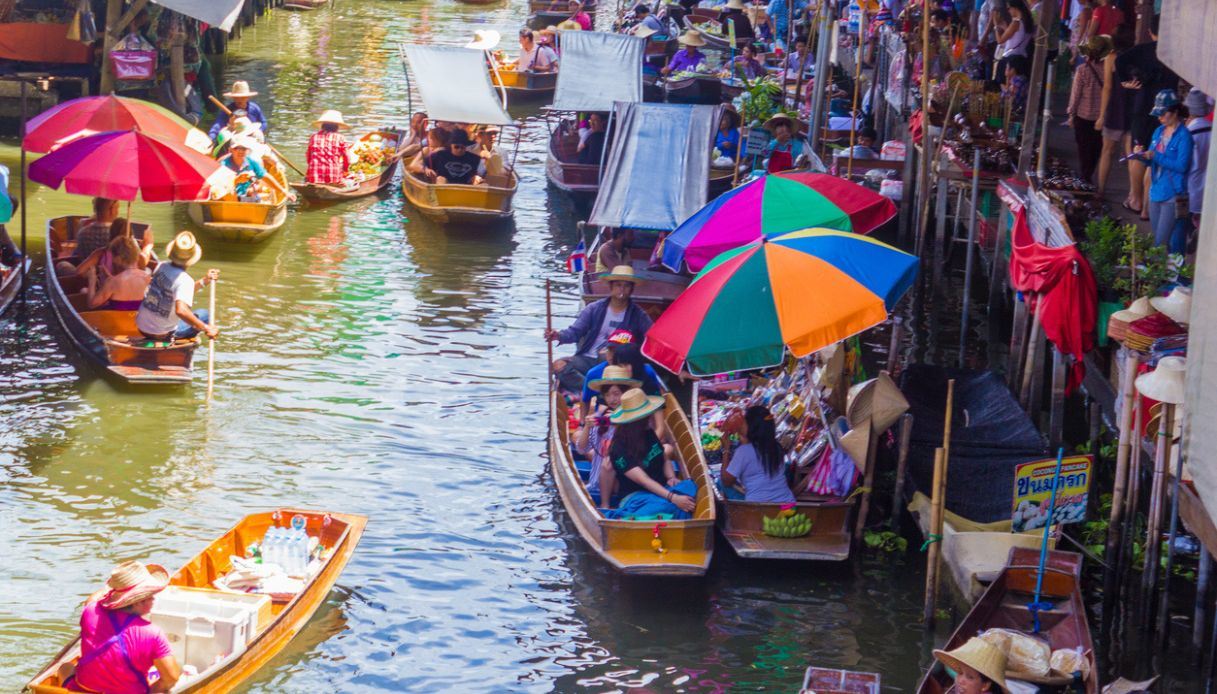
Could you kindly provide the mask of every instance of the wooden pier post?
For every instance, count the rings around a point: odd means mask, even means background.
[[[1166,492],[1166,480],[1172,441],[1171,437],[1174,424],[1175,405],[1162,402],[1158,425],[1152,481],[1150,507],[1147,522],[1145,548],[1144,552],[1145,570],[1142,576],[1142,592],[1147,595],[1152,595],[1157,583],[1162,521]]]
[[[1049,434],[1050,448],[1055,449],[1060,447],[1063,437],[1063,422],[1065,398],[1066,374],[1065,357],[1055,347],[1051,347],[1053,369],[1052,370],[1052,385],[1049,418]]]
[[[878,443],[880,433],[874,425],[873,419],[868,419],[868,429],[869,433],[865,460],[863,490],[859,504],[859,509],[853,539],[855,543],[861,542],[863,538],[871,501],[875,472]]]
[[[913,414],[907,413],[900,418],[899,440],[896,475],[891,514],[891,527],[894,529],[898,527],[898,523],[901,516],[900,511],[903,504],[903,491],[907,469],[907,460],[910,447],[913,424]]]
[[[1206,610],[1212,566],[1212,557],[1207,550],[1202,546],[1198,563],[1197,586],[1193,622],[1192,644],[1198,655],[1202,658],[1205,635],[1206,617]]]
[[[939,447],[935,452],[931,504],[931,514],[927,539],[928,548],[924,611],[923,618],[926,629],[932,629],[935,622],[935,612],[937,597],[937,580],[941,547],[941,536],[945,503],[945,486],[946,468],[944,451]]]
[[[1119,554],[1123,545],[1122,534],[1125,500],[1125,492],[1130,476],[1130,464],[1135,392],[1134,380],[1139,360],[1135,353],[1127,350],[1126,355],[1127,364],[1124,379],[1121,383],[1121,405],[1117,456],[1113,489],[1112,504],[1106,541],[1105,558],[1111,572],[1118,575],[1120,566]],[[1107,581],[1109,592],[1112,585],[1113,576],[1109,576]]]

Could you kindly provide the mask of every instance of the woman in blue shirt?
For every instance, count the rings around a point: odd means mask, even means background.
[[[739,129],[740,117],[734,110],[726,109],[723,113],[715,140],[715,147],[722,155],[734,161],[737,160],[740,140],[740,133]]]
[[[1148,150],[1139,148],[1132,156],[1149,163],[1151,170],[1149,213],[1156,245],[1166,245],[1170,253],[1182,253],[1186,250],[1188,174],[1191,164],[1193,144],[1191,132],[1183,125],[1188,113],[1173,90],[1163,90],[1157,95],[1151,115],[1156,116],[1161,124],[1154,132]]]
[[[723,487],[728,488],[739,484],[744,488],[744,501],[782,504],[795,503],[796,499],[788,484],[785,472],[784,452],[776,439],[773,415],[763,406],[752,406],[746,410],[743,424],[739,433],[742,443],[729,458],[721,474]]]

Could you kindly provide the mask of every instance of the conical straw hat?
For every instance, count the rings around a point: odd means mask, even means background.
[[[1180,357],[1164,357],[1159,362],[1154,371],[1138,376],[1135,383],[1138,392],[1143,396],[1161,402],[1177,405],[1182,404],[1185,399],[1185,386],[1186,360]]]
[[[972,637],[964,645],[950,651],[936,649],[932,652],[937,659],[957,673],[962,670],[962,666],[966,666],[980,673],[1001,687],[1002,692],[1009,691],[1005,678],[1007,656],[997,647],[977,637]]]
[[[849,392],[846,414],[851,427],[856,427],[869,418],[880,432],[887,430],[909,409],[910,405],[892,379],[885,373],[880,373],[878,377],[853,386]]]

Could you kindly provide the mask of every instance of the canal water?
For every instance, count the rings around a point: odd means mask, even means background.
[[[195,388],[136,394],[112,386],[75,355],[55,322],[42,285],[43,223],[50,216],[86,213],[88,200],[34,187],[28,208],[31,253],[38,265],[24,304],[13,308],[0,327],[0,570],[0,689],[16,690],[74,634],[79,605],[121,560],[136,558],[176,567],[246,513],[282,505],[367,514],[371,521],[358,551],[316,617],[285,651],[247,683],[247,691],[622,691],[635,686],[657,691],[796,690],[807,664],[881,672],[890,691],[913,689],[935,639],[920,629],[922,554],[863,554],[842,565],[741,562],[721,546],[704,581],[622,580],[586,549],[565,517],[545,465],[545,278],[553,279],[555,322],[565,324],[580,308],[575,280],[564,268],[582,212],[544,183],[545,121],[536,109],[513,111],[523,125],[517,170],[522,175],[513,225],[493,231],[436,227],[412,212],[396,188],[389,195],[326,208],[294,208],[280,234],[258,247],[227,245],[203,236],[202,269],[221,269],[215,399],[205,402],[200,349]],[[231,44],[222,80],[247,79],[271,118],[271,140],[298,163],[316,113],[335,107],[359,130],[407,120],[408,87],[399,57],[399,41],[460,44],[478,28],[496,28],[510,41],[526,13],[523,0],[476,8],[445,1],[339,0],[312,14],[276,11]],[[136,203],[131,216],[150,223],[161,243],[189,223],[182,209]],[[16,148],[7,142],[0,157],[16,171]]]

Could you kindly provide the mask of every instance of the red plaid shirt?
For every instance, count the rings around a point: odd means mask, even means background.
[[[320,131],[311,136],[307,149],[307,169],[306,180],[311,183],[330,184],[339,184],[348,171],[349,166],[348,153],[350,146],[339,133]]]

